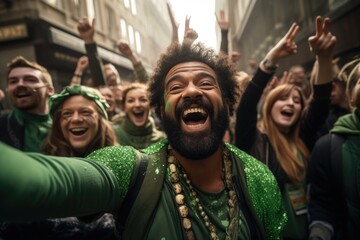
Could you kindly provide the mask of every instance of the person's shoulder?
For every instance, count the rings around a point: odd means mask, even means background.
[[[17,121],[13,114],[12,115],[12,111],[5,111],[7,112],[2,112],[2,114],[0,116],[0,128],[5,128],[9,123],[14,124],[14,122],[17,123]]]
[[[128,158],[135,157],[137,151],[134,147],[130,146],[109,146],[96,150],[90,154],[85,158],[90,159],[103,159],[105,158],[107,159],[118,158],[116,159],[125,158],[123,157]]]
[[[231,144],[226,144],[229,150],[235,154],[240,160],[243,163],[245,172],[251,174],[252,170],[260,171],[264,173],[265,174],[271,174],[271,173],[267,166],[259,160],[247,153],[241,150],[235,146]]]
[[[166,137],[163,137],[158,141],[150,145],[141,151],[143,152],[143,153],[151,155],[152,154],[159,153],[161,149],[167,146],[168,141]]]
[[[11,111],[2,111],[0,116],[0,120],[2,120],[2,121],[8,117],[10,115]]]

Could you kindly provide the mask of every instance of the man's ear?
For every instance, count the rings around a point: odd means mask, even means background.
[[[48,86],[47,89],[47,93],[48,97],[52,96],[55,92],[55,90],[53,86]]]

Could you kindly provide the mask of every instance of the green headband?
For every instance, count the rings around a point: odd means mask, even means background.
[[[50,114],[52,118],[61,104],[67,99],[71,96],[78,95],[84,96],[86,98],[90,100],[95,102],[97,106],[101,109],[106,119],[108,119],[107,111],[105,110],[110,107],[109,106],[105,99],[100,95],[99,94],[96,90],[89,87],[79,85],[75,85],[71,86],[68,86],[63,89],[59,94],[55,94],[49,98]]]

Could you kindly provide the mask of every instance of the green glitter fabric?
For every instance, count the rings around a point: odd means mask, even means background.
[[[100,163],[106,166],[115,176],[117,178],[120,189],[121,195],[120,197],[123,198],[126,194],[128,190],[129,185],[133,170],[135,166],[136,158],[137,156],[135,152],[136,151],[133,147],[127,146],[109,146],[111,147],[106,147],[98,150],[92,153],[88,156],[86,158]]]
[[[0,143],[0,150],[2,154],[0,158],[0,188],[3,203],[0,207],[1,220],[21,220],[73,216],[82,216],[102,212],[109,212],[116,213],[128,191],[137,159],[139,159],[141,152],[129,146],[116,146],[100,149],[91,154],[85,159],[68,158],[26,153],[17,150]],[[278,239],[287,219],[282,203],[279,190],[274,177],[265,165],[230,144],[227,144],[233,164],[233,176],[241,176],[244,194],[249,196],[257,219],[264,229],[265,239]],[[165,239],[176,239],[177,234],[182,231],[174,201],[173,192],[169,185],[169,170],[163,160],[167,157],[167,140],[164,139],[142,151],[150,156],[149,169],[153,169],[155,173],[144,176],[151,176],[149,191],[153,194],[151,182],[161,187],[161,197],[155,199],[157,204],[151,208],[154,216],[161,216],[153,221],[147,221],[151,228],[150,232],[161,236],[167,232],[174,237]],[[136,229],[143,218],[142,212],[133,217],[138,220],[128,229]],[[204,233],[195,231],[195,235],[204,236],[208,233],[205,227]],[[157,174],[166,172],[165,183]],[[193,224],[203,224],[201,219],[196,218]],[[141,202],[141,206],[149,208],[148,201]],[[169,218],[163,218],[162,212]],[[189,196],[187,200],[191,201]]]
[[[281,196],[275,178],[264,164],[230,144],[226,144],[227,148],[241,160],[243,165],[244,165],[245,179],[250,197],[253,203],[253,207],[263,227],[267,239],[279,239],[280,234],[287,221],[287,217],[284,209],[282,205]],[[126,195],[132,174],[132,171],[139,153],[133,147],[109,147],[98,150],[86,158],[93,159],[105,165],[115,175],[119,182],[120,190],[122,199]],[[146,154],[153,155],[157,155],[159,151],[165,147],[168,143],[167,139],[165,139],[143,150]],[[159,171],[164,171],[164,169],[159,169]],[[167,176],[167,181],[169,181],[169,176]]]
[[[242,161],[244,165],[244,170],[249,193],[253,202],[253,206],[257,214],[265,229],[266,239],[279,239],[280,234],[287,221],[287,216],[282,203],[280,191],[275,178],[266,165],[265,165],[251,156],[242,151],[230,144],[226,144],[229,150],[237,155]]]

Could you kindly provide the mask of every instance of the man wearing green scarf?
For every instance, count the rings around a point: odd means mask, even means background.
[[[7,85],[7,93],[14,109],[8,114],[1,116],[0,121],[0,141],[18,149],[28,152],[41,152],[41,148],[44,140],[51,126],[52,121],[49,115],[48,98],[54,93],[54,89],[51,77],[49,73],[45,68],[34,62],[29,61],[22,56],[18,56],[8,64]]]
[[[309,207],[310,219],[310,240],[321,239],[325,240],[329,239],[360,239],[360,133],[360,59],[353,61],[356,65],[347,78],[347,95],[353,108],[353,112],[338,119],[330,133],[319,139],[314,148],[310,162],[310,203]]]

